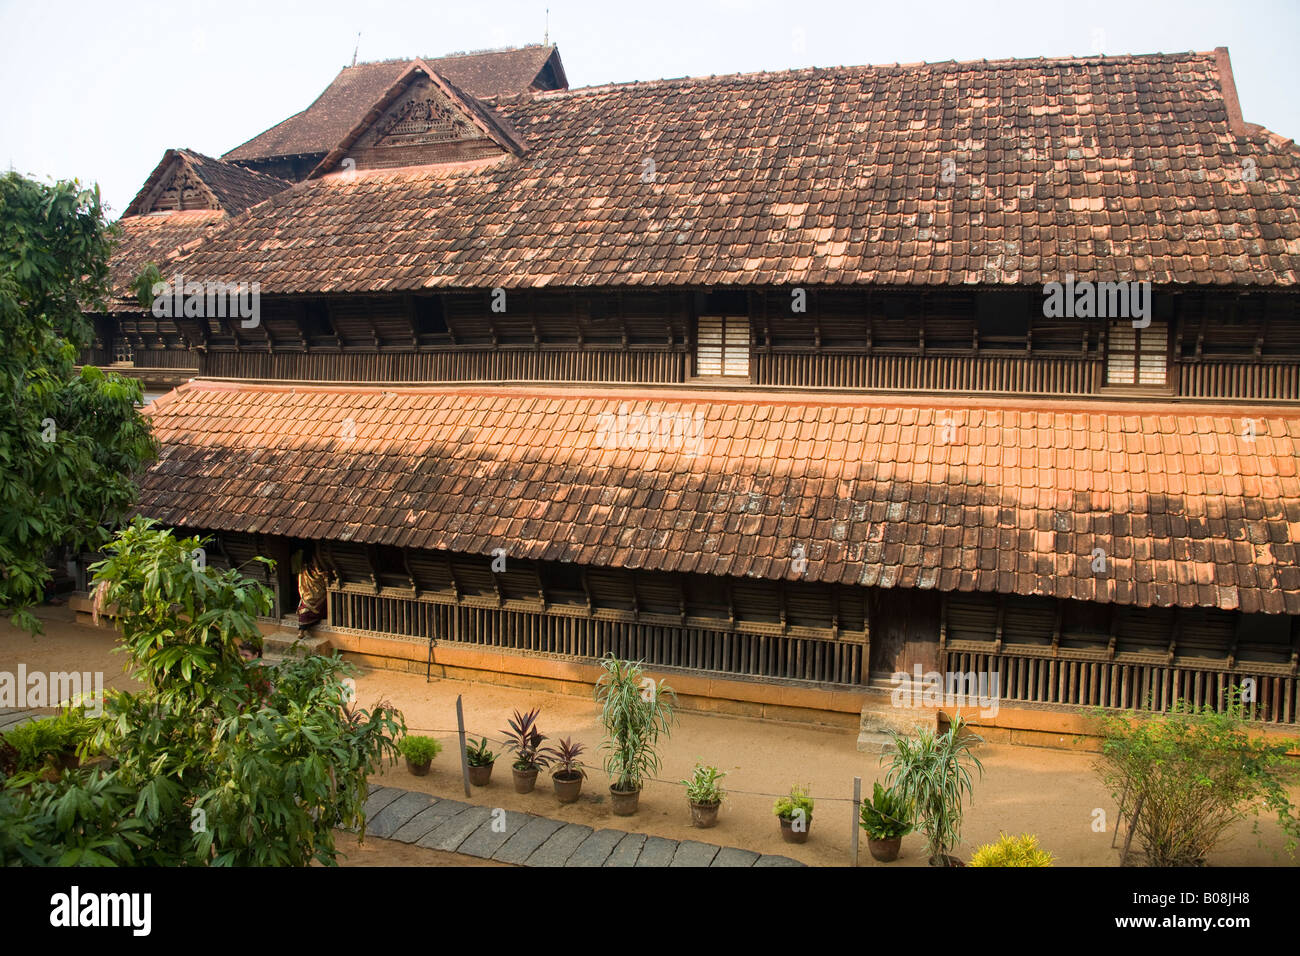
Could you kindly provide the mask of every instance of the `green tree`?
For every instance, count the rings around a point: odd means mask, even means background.
[[[64,544],[95,551],[108,539],[108,529],[126,514],[135,497],[134,477],[157,452],[146,423],[136,407],[142,396],[140,383],[90,367],[74,371],[78,353],[93,342],[93,325],[83,310],[102,310],[108,289],[108,261],[113,237],[105,222],[97,188],[84,190],[75,181],[42,185],[11,172],[0,179],[0,611],[12,614],[14,624],[36,633],[40,626],[28,608],[41,600],[50,576],[45,562],[50,549]]]
[[[272,667],[244,660],[240,648],[261,643],[256,618],[271,609],[270,591],[233,570],[217,571],[198,558],[199,538],[180,539],[145,519],[136,519],[108,546],[108,558],[96,565],[95,611],[113,615],[142,692],[113,694],[105,703],[100,726],[88,743],[116,761],[112,771],[71,771],[55,783],[36,783],[30,795],[0,799],[0,864],[13,861],[122,865],[300,865],[336,862],[336,828],[363,827],[368,776],[396,757],[395,739],[406,730],[400,713],[383,701],[367,711],[353,705],[345,678],[350,669],[339,657],[291,659]]]

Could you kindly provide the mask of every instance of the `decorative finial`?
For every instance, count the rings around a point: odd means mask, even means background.
[[[357,66],[357,61],[359,48],[359,44],[361,35],[361,31],[358,31],[356,45],[354,48],[354,54],[351,65],[353,67]]]
[[[543,46],[549,46],[549,8],[546,8],[545,29]]]

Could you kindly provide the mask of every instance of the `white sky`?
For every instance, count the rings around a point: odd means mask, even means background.
[[[1143,3],[1132,0],[988,0],[984,2],[763,0],[540,0],[432,2],[333,0],[293,3],[270,0],[176,0],[166,3],[102,0],[80,3],[0,0],[0,163],[27,175],[99,181],[113,218],[125,207],[168,147],[188,147],[216,157],[310,104],[351,57],[360,30],[360,61],[541,43],[549,7],[550,37],[559,47],[571,85],[835,65],[1091,54],[1098,50],[1118,54],[1207,50],[1228,45],[1244,117],[1288,138],[1300,137],[1300,59],[1293,50],[1300,35],[1300,4],[1293,0],[1225,2]]]

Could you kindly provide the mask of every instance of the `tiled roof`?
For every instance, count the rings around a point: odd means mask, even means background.
[[[248,169],[186,149],[169,149],[125,211],[123,216],[128,216],[151,212],[144,205],[161,178],[175,175],[178,163],[191,170],[211,194],[215,207],[233,215],[289,187],[292,183],[267,174]]]
[[[334,175],[308,181],[247,213],[194,253],[186,271],[229,281],[260,281],[264,293],[372,291],[443,287],[770,284],[1033,284],[1065,278],[1179,283],[1293,285],[1300,279],[1300,149],[1240,120],[1225,51],[1211,53],[827,69],[629,84],[504,99],[495,106],[529,144],[528,154],[454,176],[434,167]]]
[[[129,287],[147,263],[163,266],[177,249],[210,233],[227,216],[223,210],[200,209],[122,217],[118,222],[121,232],[120,238],[110,258],[110,282],[115,295],[129,301],[113,303],[116,307],[138,312]]]
[[[413,61],[408,58],[359,64],[343,69],[311,106],[225,154],[222,159],[231,161],[328,152],[346,135]],[[530,46],[517,49],[465,54],[426,59],[433,69],[456,86],[475,97],[492,97],[526,92],[556,50],[555,46]]]
[[[955,400],[943,406],[841,396],[807,397],[766,392],[518,387],[327,387],[245,384],[196,380],[158,400],[149,408],[161,456],[141,480],[140,510],[168,524],[485,554],[502,547],[513,557],[671,571],[896,587],[1034,594],[1147,606],[1212,606],[1300,614],[1300,415],[1293,411],[1198,408],[1174,412],[1149,406]],[[1106,571],[1093,572],[1094,548],[1105,552]],[[799,547],[808,563],[799,574]]]

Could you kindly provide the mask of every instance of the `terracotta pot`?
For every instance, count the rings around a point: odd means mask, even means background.
[[[472,785],[481,787],[489,785],[494,762],[481,766],[470,765],[468,768],[469,777]]]
[[[413,763],[410,758],[406,758],[406,764],[410,773],[417,776],[424,776],[428,774],[431,766],[431,760],[420,764]]]
[[[535,783],[539,772],[537,768],[533,768],[528,770],[522,770],[512,767],[515,791],[520,794],[524,794],[532,792],[535,787]]]
[[[614,815],[621,816],[633,816],[637,811],[640,790],[622,791],[611,785],[610,789],[611,801],[611,808]]]
[[[710,803],[698,803],[688,800],[690,807],[693,827],[702,828],[710,828],[716,825],[720,806],[720,802]]]
[[[807,842],[810,833],[811,821],[806,821],[804,828],[800,831],[795,831],[793,827],[793,821],[782,818],[778,818],[780,824],[782,837],[785,842],[789,843],[802,844]]]
[[[568,804],[576,802],[579,798],[581,791],[583,779],[582,774],[577,771],[573,771],[568,775],[560,772],[553,775],[552,779],[555,792],[561,804]]]
[[[896,837],[880,839],[868,837],[868,846],[871,857],[875,860],[881,862],[891,862],[897,860],[900,850],[902,837]]]

